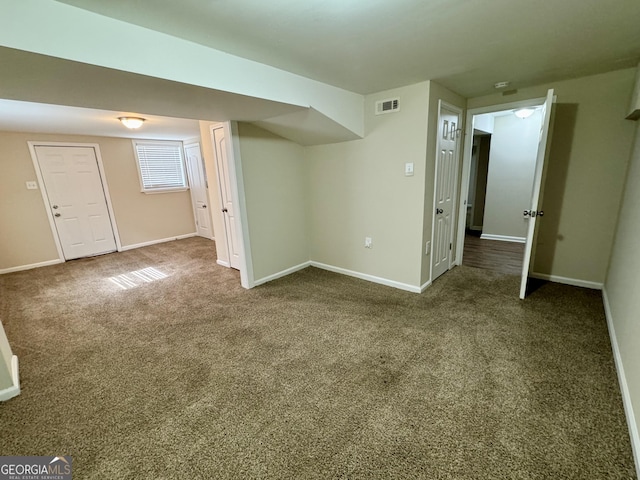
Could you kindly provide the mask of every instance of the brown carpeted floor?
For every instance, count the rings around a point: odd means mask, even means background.
[[[519,278],[463,266],[448,272],[421,296],[311,268],[248,291],[241,289],[237,272],[216,265],[213,242],[194,238],[0,277],[0,315],[21,368],[22,395],[0,405],[0,454],[71,454],[76,479],[358,478],[495,479],[635,479],[629,440],[599,292],[553,284],[544,285],[524,302],[517,299]],[[135,287],[125,290],[108,278],[151,267],[169,276],[149,283],[131,274]]]

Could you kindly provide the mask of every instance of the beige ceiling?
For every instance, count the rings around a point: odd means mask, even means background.
[[[432,79],[467,97],[490,93],[496,81],[509,81],[514,88],[634,66],[640,61],[640,0],[180,0],[57,0],[62,2],[179,37],[359,93],[369,93]]]

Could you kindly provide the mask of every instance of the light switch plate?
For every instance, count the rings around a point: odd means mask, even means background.
[[[414,172],[414,163],[412,162],[407,162],[409,163],[405,163],[405,176],[413,176]]]
[[[37,190],[38,188],[37,182],[35,181],[27,181],[26,184],[26,188],[30,190]]]

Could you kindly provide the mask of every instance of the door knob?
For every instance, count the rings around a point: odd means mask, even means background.
[[[207,208],[207,205],[203,205],[203,208]]]
[[[524,215],[525,217],[529,216],[533,218],[533,217],[540,216],[544,216],[544,211],[526,210],[524,211]]]
[[[59,208],[58,205],[53,205],[52,208],[54,209],[58,209]]]
[[[443,213],[443,209],[439,208],[436,209],[436,214],[441,214]]]
[[[62,215],[59,213],[55,213],[54,215],[55,217],[59,217]]]
[[[227,213],[228,211],[228,209],[227,208],[223,208],[222,211],[223,213]]]

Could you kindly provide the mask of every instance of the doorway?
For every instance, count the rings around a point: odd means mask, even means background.
[[[534,251],[537,218],[543,215],[538,206],[541,200],[541,190],[549,133],[552,104],[554,100],[553,90],[549,90],[546,98],[537,99],[470,110],[467,114],[467,136],[464,156],[459,217],[456,265],[464,264],[508,273],[521,275],[520,297],[524,299]]]
[[[60,259],[68,260],[114,252],[118,249],[117,233],[97,145],[81,144],[40,144],[30,141],[29,146],[54,237]]]
[[[522,214],[530,202],[536,158],[538,136],[542,120],[540,107],[532,107],[527,118],[518,118],[511,109],[475,115],[472,120],[474,125],[470,171],[468,186],[466,226],[464,241],[463,264],[508,274],[521,275],[527,224]]]

